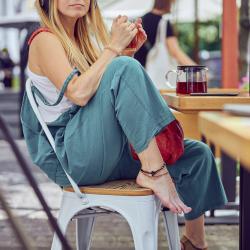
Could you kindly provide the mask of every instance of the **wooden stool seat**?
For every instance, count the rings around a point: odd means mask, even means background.
[[[116,181],[106,182],[106,183],[98,185],[89,186],[85,186],[79,187],[81,192],[84,193],[88,194],[105,195],[128,196],[142,196],[153,195],[153,191],[151,189],[145,188],[142,187],[137,184],[136,184],[135,180],[118,180]],[[64,191],[70,192],[74,192],[73,188],[71,187],[66,187],[65,186]]]

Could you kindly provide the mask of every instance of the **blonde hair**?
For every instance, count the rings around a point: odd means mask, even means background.
[[[73,67],[77,67],[81,73],[85,72],[98,58],[101,52],[101,48],[109,43],[110,37],[105,25],[98,6],[94,5],[96,0],[91,0],[89,12],[84,16],[78,19],[75,26],[75,31],[76,44],[73,42],[67,33],[60,20],[57,7],[57,0],[50,0],[49,13],[49,17],[40,5],[39,0],[36,0],[35,5],[37,9],[39,15],[41,19],[41,25],[47,28],[54,34],[57,36],[61,43],[72,66]],[[94,37],[96,40],[97,44],[92,43]]]

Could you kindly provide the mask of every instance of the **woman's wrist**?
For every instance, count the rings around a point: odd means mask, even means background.
[[[122,55],[122,51],[114,46],[110,45],[108,45],[104,47],[104,50],[108,50],[114,53],[115,54],[117,55],[115,56],[121,56]]]
[[[123,50],[122,53],[123,56],[127,56],[134,57],[135,53],[136,53],[136,49],[128,48],[127,48]]]

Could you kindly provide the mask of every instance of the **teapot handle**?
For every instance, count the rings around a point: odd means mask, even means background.
[[[174,74],[178,75],[177,70],[171,70],[167,72],[165,76],[166,80],[165,84],[166,84],[169,88],[174,89],[176,88],[173,84],[169,82],[169,74],[172,73],[176,73]]]

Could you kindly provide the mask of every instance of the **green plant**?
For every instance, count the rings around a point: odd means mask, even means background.
[[[221,50],[220,26],[220,20],[218,19],[212,21],[204,22],[199,23],[198,33],[199,37],[199,50],[205,50],[210,51]],[[174,26],[176,27],[176,31],[180,45],[185,52],[191,56],[194,48],[195,39],[194,30],[194,23],[178,23]]]

